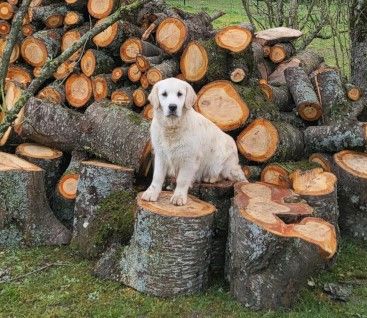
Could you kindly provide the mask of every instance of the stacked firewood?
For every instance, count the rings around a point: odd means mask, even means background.
[[[211,23],[223,13],[210,16],[204,12],[193,14],[169,7],[164,1],[156,0],[137,6],[102,32],[86,40],[53,74],[31,97],[14,122],[1,137],[0,170],[0,246],[20,243],[31,245],[68,243],[84,257],[99,258],[94,273],[101,277],[114,279],[143,292],[164,297],[201,291],[206,288],[210,272],[225,274],[234,297],[247,306],[257,309],[292,305],[298,291],[315,271],[333,264],[338,250],[339,226],[354,237],[367,240],[367,156],[365,152],[367,142],[366,101],[360,88],[346,81],[337,69],[327,66],[322,57],[311,50],[296,52],[295,41],[303,35],[300,31],[287,28],[276,28],[257,32],[252,25],[242,24],[215,30]],[[151,88],[157,81],[176,76],[191,83],[198,93],[195,109],[236,139],[244,172],[253,183],[236,185],[227,181],[211,184],[194,184],[187,207],[174,207],[169,202],[170,192],[164,191],[156,204],[136,199],[136,187],[149,184],[152,167],[149,122],[154,114],[147,98]],[[44,71],[60,53],[71,49],[90,30],[105,22],[119,6],[129,6],[133,0],[67,0],[63,1],[33,0],[24,19],[7,74],[0,124],[5,123],[9,111],[24,97],[24,93]],[[16,11],[17,1],[0,2],[0,55],[7,42],[5,12]]]

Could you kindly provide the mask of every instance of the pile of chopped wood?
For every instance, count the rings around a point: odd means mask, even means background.
[[[234,297],[247,306],[257,309],[290,306],[296,298],[298,291],[315,271],[333,264],[338,247],[339,227],[356,238],[367,241],[367,126],[365,122],[367,103],[360,88],[346,81],[337,69],[327,66],[322,57],[310,50],[297,52],[293,43],[303,34],[299,31],[283,27],[256,32],[252,25],[242,24],[215,30],[212,24],[222,13],[211,16],[204,12],[193,14],[169,7],[164,1],[96,0],[24,0],[0,2],[0,56],[13,44],[0,117],[0,231],[0,246],[16,245],[69,244],[84,257],[99,258],[95,271],[98,276],[117,280],[142,292],[165,297],[201,291],[206,287],[210,273],[225,273]],[[225,181],[215,184],[194,184],[187,207],[176,207],[169,204],[170,192],[164,192],[156,204],[135,200],[137,192],[149,183],[152,162],[149,127],[154,112],[146,97],[156,82],[169,77],[177,77],[191,83],[198,93],[195,109],[236,139],[244,171],[253,184],[235,184]],[[19,23],[20,33],[15,35],[10,32],[17,26],[17,16],[11,21],[18,8],[25,13]]]

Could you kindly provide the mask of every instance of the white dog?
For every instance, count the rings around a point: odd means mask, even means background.
[[[153,107],[154,113],[151,129],[151,139],[155,155],[153,180],[149,188],[144,192],[142,199],[148,201],[157,201],[167,174],[176,178],[176,188],[170,202],[177,205],[186,205],[188,191],[194,181],[201,181],[213,183],[223,179],[228,179],[234,181],[247,181],[239,163],[237,148],[234,140],[228,135],[223,132],[212,122],[193,109],[196,99],[195,91],[187,82],[174,78],[168,78],[155,84],[149,96],[149,100]]]

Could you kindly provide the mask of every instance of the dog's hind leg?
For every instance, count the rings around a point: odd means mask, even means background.
[[[227,179],[231,181],[242,182],[248,182],[243,171],[238,163],[238,158],[235,157],[237,156],[232,156],[225,162],[224,167],[221,173],[221,176],[225,179]]]

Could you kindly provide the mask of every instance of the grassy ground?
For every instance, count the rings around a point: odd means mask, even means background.
[[[254,313],[242,307],[231,298],[225,285],[221,280],[215,281],[206,293],[199,295],[187,297],[179,297],[169,300],[163,300],[142,295],[135,291],[113,282],[102,281],[93,277],[90,273],[94,263],[78,259],[67,247],[59,248],[41,248],[21,250],[7,250],[0,253],[0,273],[8,272],[9,278],[20,278],[14,281],[0,284],[0,317],[183,317],[298,317],[367,317],[367,250],[350,242],[343,242],[341,253],[336,266],[332,271],[323,273],[319,276],[312,278],[315,283],[315,287],[309,287],[303,290],[299,301],[292,311]],[[322,291],[322,285],[327,282],[341,282],[353,285],[353,294],[349,302],[345,303],[333,301]],[[61,264],[33,274],[31,272],[51,263]]]

